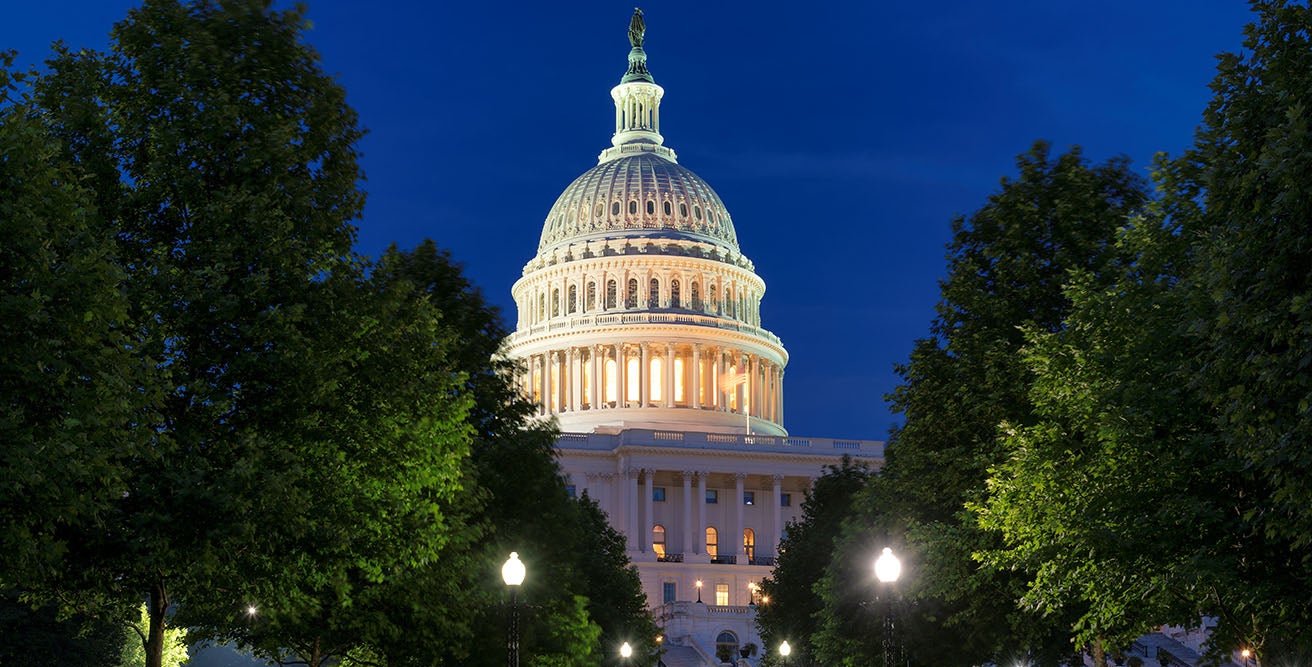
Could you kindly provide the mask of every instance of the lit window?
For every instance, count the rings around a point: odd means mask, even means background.
[[[612,405],[616,404],[617,398],[617,362],[613,359],[607,358],[603,368],[604,374],[603,385],[605,389],[604,401]]]
[[[637,401],[639,398],[640,386],[640,361],[637,357],[633,357],[626,360],[626,385],[625,401]]]
[[[787,493],[782,493],[780,496],[780,503],[781,507],[787,507],[791,506],[791,494]]]
[[[666,489],[663,487],[653,487],[653,501],[658,502],[666,502]]]
[[[715,591],[716,606],[725,606],[729,605],[729,592],[727,583],[717,583]],[[728,655],[732,656],[737,649],[737,644],[736,640],[731,633],[726,632],[721,634],[717,641],[717,655],[720,651],[721,642],[727,637],[731,643],[730,651]]]
[[[652,540],[652,547],[655,554],[660,558],[664,558],[666,553],[666,532],[664,526],[657,524],[653,527]]]
[[[754,558],[755,536],[754,531],[748,527],[743,533],[744,549],[746,555],[749,560]]]
[[[663,603],[670,603],[676,600],[676,582],[663,582],[663,588],[662,595]]]
[[[705,502],[708,504],[718,504],[718,491],[714,489],[709,489],[706,491],[706,495]]]
[[[674,360],[674,367],[673,371],[674,381],[674,394],[673,399],[675,402],[682,403],[686,401],[684,377],[684,359],[677,357]]]
[[[705,532],[706,542],[706,554],[713,559],[718,556],[718,533],[714,527],[707,527]]]
[[[754,491],[744,491],[743,498],[743,505],[754,505]]]
[[[663,388],[662,384],[663,374],[662,358],[656,357],[650,358],[650,367],[649,371],[650,379],[650,400],[654,402],[663,400]]]

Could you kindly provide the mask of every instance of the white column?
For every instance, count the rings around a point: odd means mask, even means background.
[[[698,510],[698,515],[693,553],[701,554],[705,552],[706,506],[707,477],[709,476],[709,471],[697,471],[698,487],[698,496],[696,502]]]
[[[639,403],[640,407],[648,407],[650,402],[650,387],[651,383],[650,362],[650,347],[648,343],[640,343],[640,349],[639,390]]]
[[[662,397],[664,407],[669,408],[674,406],[674,394],[675,384],[674,367],[675,347],[674,343],[667,343],[667,347],[664,365],[663,364],[664,378],[664,384]]]
[[[700,396],[703,385],[704,375],[700,370],[700,343],[693,343],[692,348],[691,388],[692,394],[690,398],[689,404],[692,409],[700,409]]]
[[[732,539],[733,549],[731,553],[735,554],[738,564],[746,564],[743,539],[743,502],[745,473],[735,473],[735,495],[733,501],[735,505],[735,524]]]
[[[779,544],[782,538],[781,495],[781,487],[784,475],[776,474],[772,476],[772,508],[773,520],[772,524],[774,549],[771,555],[777,556],[779,552]]]
[[[554,409],[556,401],[554,395],[552,382],[553,370],[556,354],[554,351],[548,351],[544,356],[543,386],[544,408],[546,414],[551,414]]]
[[[567,403],[567,409],[573,411],[580,409],[580,394],[581,386],[579,371],[581,360],[576,353],[576,347],[570,346],[567,351],[566,375],[567,381],[566,385]]]
[[[684,470],[681,474],[683,490],[683,539],[681,549],[683,553],[688,554],[694,553],[692,537],[692,508],[693,504],[691,483],[693,471]]]
[[[635,468],[629,468],[627,472],[628,482],[628,488],[625,494],[627,531],[629,538],[629,550],[639,550],[641,546],[640,528],[637,515],[638,479],[639,470]]]
[[[653,487],[654,469],[643,469],[645,483],[644,488],[645,493],[644,502],[644,521],[642,525],[643,535],[641,542],[641,551],[646,552],[651,551],[652,532],[655,524],[653,512]]]

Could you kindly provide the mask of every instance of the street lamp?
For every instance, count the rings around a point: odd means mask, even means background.
[[[749,589],[749,606],[755,606],[756,602],[757,584],[754,582],[750,582],[746,585]]]
[[[628,642],[624,642],[620,648],[620,655],[623,660],[627,663],[632,654],[632,647]]]
[[[1243,658],[1244,662],[1244,667],[1248,667],[1249,663],[1249,659],[1252,654],[1251,650],[1248,648],[1243,648],[1240,653]]]
[[[791,653],[791,647],[789,643],[785,639],[778,648],[778,651],[784,662],[787,665],[789,657]]]
[[[695,581],[695,587],[697,591],[697,602],[702,603],[701,595],[701,591],[703,584],[702,580],[699,579]]]
[[[512,552],[502,568],[502,575],[504,583],[511,589],[511,611],[508,635],[508,667],[519,667],[519,633],[518,620],[517,593],[526,576],[526,568],[520,560],[516,552]]]
[[[874,567],[876,578],[889,589],[886,599],[883,644],[883,667],[893,667],[896,651],[894,640],[894,629],[893,606],[891,591],[892,587],[900,576],[901,568],[900,562],[891,549],[886,547],[875,562]]]

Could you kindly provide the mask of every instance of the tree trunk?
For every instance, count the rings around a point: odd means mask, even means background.
[[[152,585],[148,605],[149,626],[145,645],[146,667],[162,667],[164,635],[168,604],[163,583],[157,582]]]

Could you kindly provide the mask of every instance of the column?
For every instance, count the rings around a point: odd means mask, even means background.
[[[650,345],[644,342],[640,344],[639,394],[638,398],[640,407],[648,407],[650,402],[650,388],[651,384],[650,361]]]
[[[555,360],[556,352],[550,351],[544,354],[544,369],[542,374],[543,380],[543,397],[544,411],[547,415],[552,413],[555,405],[555,398],[552,385],[553,367]]]
[[[590,403],[591,409],[600,409],[600,398],[605,396],[604,391],[601,386],[601,380],[604,375],[604,359],[603,346],[599,345],[595,345],[590,349],[590,353],[592,365],[592,382],[590,388]]]
[[[690,398],[689,404],[692,409],[700,409],[700,397],[703,384],[704,376],[700,369],[700,343],[694,343],[692,346],[691,388],[692,394]]]
[[[781,487],[784,475],[776,474],[772,476],[772,510],[773,520],[772,524],[774,549],[771,556],[777,556],[779,552],[779,544],[782,537],[781,498]]]
[[[644,513],[645,517],[642,525],[643,535],[641,542],[641,550],[644,552],[651,552],[651,547],[652,533],[655,522],[653,512],[653,486],[654,470],[649,468],[643,470],[644,478],[645,482],[644,487],[645,494],[644,505]]]
[[[709,471],[697,471],[698,487],[698,496],[696,501],[698,510],[698,517],[697,521],[693,553],[701,554],[705,553],[705,544],[704,540],[706,524],[706,494],[707,478],[709,475]]]
[[[617,400],[616,405],[620,408],[625,407],[627,389],[626,382],[626,353],[624,349],[624,344],[620,343],[615,345],[616,355],[616,364],[617,370],[616,374],[617,390],[616,394]]]
[[[733,549],[731,553],[735,555],[737,564],[746,564],[744,549],[743,536],[743,495],[746,473],[735,473],[735,494],[734,498],[736,522],[731,536]]]
[[[566,379],[567,409],[572,411],[580,409],[581,405],[580,395],[581,387],[579,368],[582,359],[576,354],[576,348],[572,346],[567,349]]]
[[[683,491],[683,537],[681,549],[683,553],[688,554],[694,553],[692,537],[692,488],[691,486],[693,471],[683,470],[681,476]]]
[[[778,373],[779,377],[779,384],[780,388],[777,395],[777,416],[776,423],[782,427],[784,424],[784,398],[782,389],[782,385],[784,380],[784,369],[780,368]]]
[[[675,352],[675,347],[674,343],[667,343],[667,347],[664,366],[663,369],[664,373],[663,402],[664,407],[669,408],[674,406],[675,378],[674,364]],[[685,384],[685,393],[687,388]]]
[[[638,477],[639,471],[635,468],[629,468],[627,472],[628,480],[628,488],[625,495],[626,519],[626,529],[629,539],[629,550],[639,550],[641,545],[639,534],[640,530],[637,517]]]

